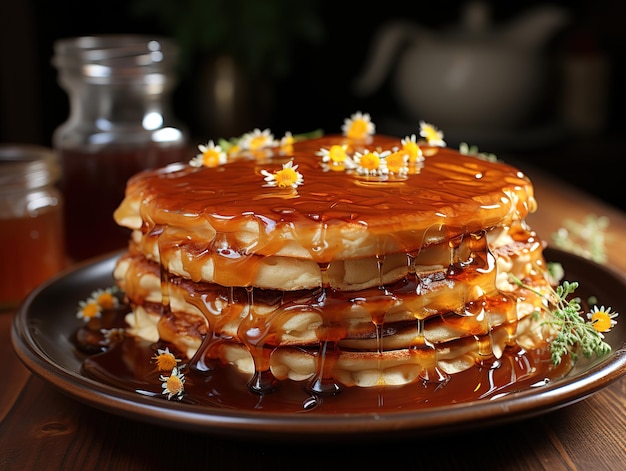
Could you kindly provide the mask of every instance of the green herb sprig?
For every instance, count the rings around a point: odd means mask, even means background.
[[[245,135],[234,137],[229,139],[221,138],[218,139],[218,144],[226,153],[233,147],[238,145]],[[303,133],[293,135],[294,142],[307,139],[311,139],[324,136],[324,132],[322,129],[318,129],[309,132]]]
[[[459,151],[461,154],[473,156],[490,162],[496,162],[499,160],[495,154],[491,153],[480,152],[476,145],[470,145],[465,142],[461,142],[459,146]]]
[[[511,275],[515,283],[524,288],[532,291],[547,300],[545,310],[549,316],[540,325],[547,325],[557,332],[551,343],[551,360],[556,367],[561,363],[563,356],[569,353],[574,361],[578,360],[577,352],[581,351],[585,357],[603,356],[611,352],[611,346],[604,339],[603,332],[607,332],[616,323],[612,319],[618,315],[611,312],[611,308],[594,309],[585,316],[581,304],[580,298],[571,296],[579,286],[579,282],[570,282],[565,280],[551,292],[552,296],[543,294],[526,285],[513,275]],[[536,311],[533,316],[539,321],[540,312]],[[605,329],[607,322],[609,327]]]

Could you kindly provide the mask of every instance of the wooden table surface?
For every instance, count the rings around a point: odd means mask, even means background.
[[[406,439],[337,443],[319,441],[286,443],[226,438],[159,427],[113,415],[76,402],[33,375],[22,365],[11,345],[10,334],[13,312],[0,313],[0,354],[2,373],[0,377],[0,469],[21,471],[70,470],[179,470],[220,469],[263,470],[275,469],[392,470],[417,469],[440,470],[576,470],[609,471],[626,470],[626,377],[614,382],[595,394],[574,404],[525,420],[447,435],[416,439],[407,435]],[[582,221],[588,214],[603,215],[610,217],[607,244],[609,263],[626,274],[626,215],[542,174],[523,167],[535,183],[539,210],[527,220],[546,241],[561,226],[564,217]],[[620,313],[619,321],[626,322],[626,313]]]

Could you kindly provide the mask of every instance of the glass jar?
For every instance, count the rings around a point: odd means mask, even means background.
[[[65,218],[66,248],[71,259],[80,260],[127,246],[129,231],[116,225],[112,214],[123,198],[127,180],[137,172],[189,158],[187,146],[187,132],[171,111],[171,94],[177,81],[178,50],[176,44],[167,39],[132,35],[108,35],[65,39],[56,41],[53,62],[58,71],[58,80],[69,96],[70,110],[68,120],[56,129],[53,136],[53,145],[61,160],[63,175],[60,186],[66,203]]]
[[[35,287],[64,268],[66,264],[63,235],[63,197],[55,186],[60,176],[60,169],[57,157],[51,149],[39,146],[16,144],[2,144],[0,148],[0,303],[1,309],[14,308]]]

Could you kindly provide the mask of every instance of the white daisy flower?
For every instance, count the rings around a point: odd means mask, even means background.
[[[369,114],[358,111],[350,116],[352,117],[345,119],[341,129],[346,137],[359,140],[364,139],[375,134],[375,126]]]
[[[271,173],[266,170],[261,170],[262,175],[264,176],[267,183],[266,186],[284,188],[289,188],[287,187],[295,188],[298,186],[303,184],[303,175],[297,171],[298,165],[293,165],[293,161],[289,161],[283,165],[281,170]]]
[[[220,146],[215,144],[211,139],[206,145],[197,145],[200,152],[188,163],[194,167],[214,167],[225,164],[227,161],[227,156]]]
[[[428,144],[434,146],[445,147],[446,143],[444,140],[444,135],[442,131],[441,131],[433,125],[424,121],[420,121],[420,136],[426,139]]]
[[[181,399],[184,393],[185,376],[178,367],[174,367],[171,372],[170,376],[160,375],[159,380],[162,381],[162,387],[163,389],[162,394],[167,396],[168,401],[173,398],[177,399]]]
[[[374,151],[365,151],[364,153],[356,152],[354,156],[354,160],[357,165],[357,173],[370,176],[379,176],[387,174],[388,170],[385,159],[390,153],[390,151],[385,151],[381,153]]]

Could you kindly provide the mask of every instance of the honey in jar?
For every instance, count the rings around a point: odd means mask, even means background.
[[[64,268],[66,264],[63,235],[63,199],[55,185],[61,175],[56,153],[45,147],[30,145],[0,145],[0,308],[14,308],[37,286]]]

